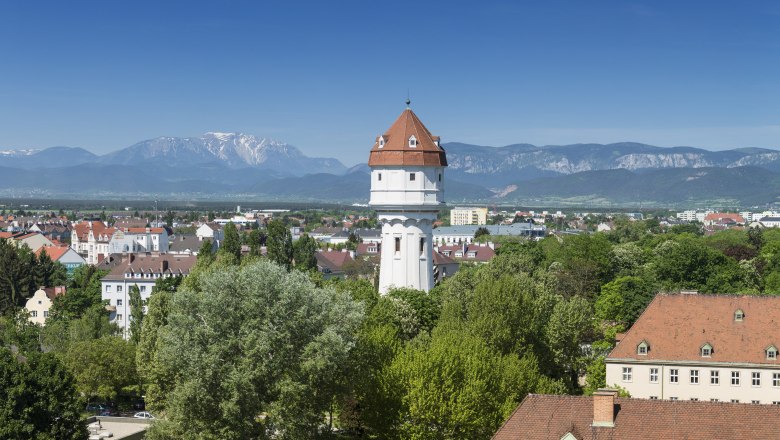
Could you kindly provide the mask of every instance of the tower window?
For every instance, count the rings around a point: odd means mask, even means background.
[[[378,173],[378,181],[381,181],[382,179],[382,174],[380,173]]]
[[[410,173],[409,178],[410,181],[415,181],[416,177],[416,173]]]
[[[400,252],[401,250],[401,239],[400,237],[396,237],[395,240],[395,252]]]
[[[425,238],[420,238],[419,248],[421,256],[424,252],[425,246]]]
[[[417,142],[415,136],[412,135],[409,139],[409,147],[414,148],[416,148],[417,144]]]
[[[438,181],[441,182],[442,180],[442,174],[440,174],[442,173],[438,174]]]

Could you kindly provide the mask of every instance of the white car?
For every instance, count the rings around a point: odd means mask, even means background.
[[[145,412],[141,412],[135,413],[133,417],[135,418],[142,419],[155,419],[155,417],[148,412],[144,411]]]

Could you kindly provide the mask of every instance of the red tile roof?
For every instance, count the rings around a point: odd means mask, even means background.
[[[183,275],[188,275],[197,260],[197,256],[187,255],[162,254],[150,253],[142,253],[140,254],[130,254],[124,257],[116,266],[112,267],[108,275],[102,279],[107,280],[121,280],[125,279],[125,273],[160,274]]]
[[[729,219],[734,221],[737,223],[745,223],[744,218],[738,214],[734,213],[710,213],[705,217],[704,221],[718,221],[724,219]]]
[[[74,226],[74,232],[78,238],[78,240],[84,242],[88,241],[89,232],[92,231],[96,238],[103,235],[111,237],[116,230],[116,228],[109,228],[106,224],[101,221],[92,221],[90,222],[83,222],[79,223]]]
[[[8,232],[0,232],[0,239],[8,239],[12,237],[13,235],[12,233]]]
[[[125,228],[125,232],[138,234],[141,233],[145,233],[147,232],[147,228],[143,227],[132,227],[130,228]],[[159,234],[163,233],[166,230],[163,228],[148,228],[150,233]]]
[[[607,361],[622,359],[656,361],[683,361],[732,362],[777,365],[780,360],[767,360],[765,350],[772,345],[780,350],[780,296],[749,296],[694,294],[658,294],[635,323],[608,356]],[[637,347],[644,340],[650,345],[647,355],[637,355]],[[712,345],[711,357],[701,358],[700,349],[705,344]],[[742,321],[735,321],[735,313],[738,309],[745,313]]]
[[[484,262],[490,261],[495,255],[495,250],[489,247],[488,245],[472,243],[464,246],[462,245],[443,245],[438,247],[438,251],[445,256],[449,252],[449,257],[454,258],[457,260]],[[465,251],[461,257],[456,256],[456,252],[464,250],[465,247]],[[474,257],[469,257],[470,252],[474,252]]]
[[[615,398],[615,410],[614,427],[592,427],[594,417],[593,398],[584,396],[532,395],[527,396],[507,421],[494,436],[493,440],[560,440],[569,432],[578,440],[642,440],[647,439],[670,440],[674,439],[697,440],[724,439],[777,439],[780,420],[780,408],[774,405],[740,404],[694,401],[649,400],[642,399]]]
[[[315,253],[318,266],[329,269],[333,272],[339,272],[343,271],[343,266],[348,263],[354,261],[354,259],[349,252],[339,251],[319,251]]]
[[[67,246],[44,246],[37,250],[35,255],[39,256],[42,252],[46,252],[52,261],[57,261],[66,253],[71,249]]]
[[[369,157],[368,165],[372,167],[377,166],[403,166],[407,165],[418,166],[447,166],[446,154],[443,148],[437,145],[439,137],[432,135],[412,110],[407,108],[392,125],[383,136],[377,137]],[[415,147],[409,147],[409,140],[411,136],[415,137],[417,143]],[[384,139],[384,145],[380,146],[380,138]]]

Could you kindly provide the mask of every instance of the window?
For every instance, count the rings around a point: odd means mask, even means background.
[[[416,173],[410,173],[409,178],[410,181],[415,181],[416,179]]]
[[[640,355],[647,355],[648,350],[649,346],[647,342],[643,341],[638,345],[637,350],[637,354]]]
[[[649,396],[649,399],[652,400],[658,400],[658,396]]]
[[[773,401],[772,404],[775,405],[780,405],[780,401]]]
[[[719,402],[719,399],[715,398],[711,398],[710,401],[711,402]]]
[[[741,402],[737,399],[731,399],[731,403],[738,403]]]
[[[117,299],[116,304],[118,306],[122,306],[123,304],[123,300],[121,299]]]
[[[146,291],[146,286],[140,286],[140,292],[142,292],[142,293]]]
[[[771,346],[766,349],[766,356],[767,360],[775,360],[777,359],[777,355],[778,349],[773,346]]]
[[[622,370],[622,380],[625,382],[631,382],[632,380],[632,368],[630,367],[623,367]]]
[[[657,383],[658,381],[658,368],[650,368],[650,382],[653,383]]]
[[[37,311],[31,311],[30,314],[30,316],[34,318],[37,317]]]
[[[690,383],[693,384],[698,384],[699,382],[699,370],[690,370]]]
[[[110,285],[106,285],[106,292],[112,292],[112,286]]]
[[[678,397],[671,397],[668,399],[674,401],[678,400]]]
[[[743,321],[745,316],[744,312],[740,309],[737,309],[734,314],[734,320],[739,322]]]
[[[700,399],[696,398],[690,398],[690,401],[697,401]]]
[[[740,372],[738,371],[732,371],[731,374],[731,385],[735,386],[739,386],[740,384]]]
[[[677,369],[670,369],[670,375],[669,379],[670,383],[678,383],[679,379],[679,370]]]
[[[417,144],[417,140],[416,140],[415,136],[412,135],[409,139],[409,143],[408,141],[409,147],[416,148]]]
[[[772,381],[773,387],[780,387],[780,373],[773,373],[773,377]]]
[[[379,148],[383,148],[383,147],[385,143],[385,141],[383,137],[384,136],[380,136],[379,141]]]
[[[50,311],[47,310],[43,311],[43,314],[44,318],[48,318],[49,314],[49,312]]]
[[[378,181],[381,181],[382,179],[382,174],[380,173],[377,174],[378,178]]]
[[[122,292],[123,290],[123,286],[119,285],[116,286],[116,291],[118,292]]]
[[[752,372],[752,378],[751,376],[752,381],[751,384],[756,387],[761,386],[761,373],[759,372]]]
[[[116,316],[116,320],[119,321],[123,320],[122,319],[122,314],[117,314]]]
[[[400,252],[401,250],[401,238],[399,237],[395,237],[395,252]]]
[[[441,182],[442,180],[442,175],[440,172],[438,175],[438,181]]]
[[[758,400],[751,400],[751,404],[760,404],[760,401]]]
[[[419,246],[419,250],[421,255],[424,253],[425,247],[425,238],[420,238]]]
[[[702,357],[711,357],[712,351],[712,346],[708,344],[705,344],[705,345],[701,347],[700,353]]]
[[[719,371],[717,370],[711,370],[710,374],[711,378],[710,379],[711,385],[719,385]]]

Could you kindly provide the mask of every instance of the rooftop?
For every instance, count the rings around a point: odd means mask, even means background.
[[[439,145],[440,138],[431,134],[411,109],[406,108],[398,118],[382,136],[378,136],[370,153],[368,164],[370,167],[379,166],[447,166],[446,153]]]

